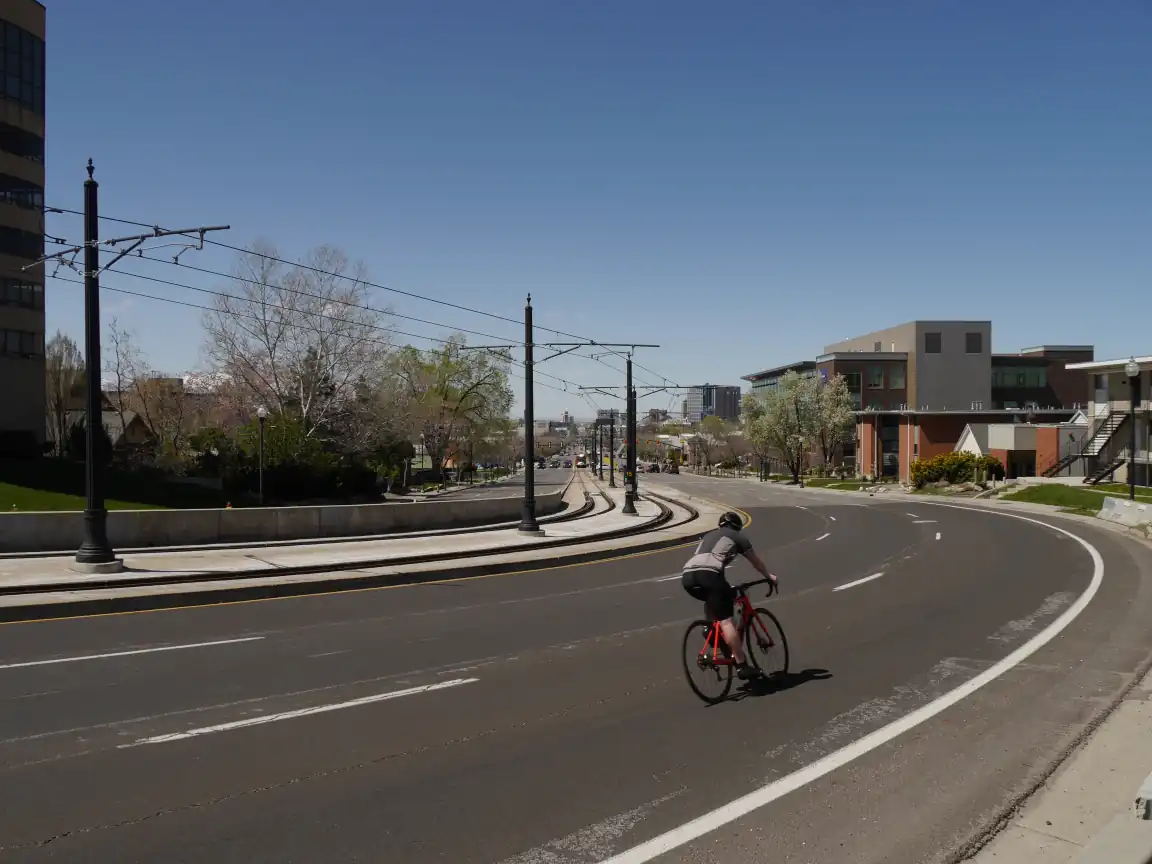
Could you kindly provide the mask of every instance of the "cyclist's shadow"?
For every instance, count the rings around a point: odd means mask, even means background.
[[[826,680],[834,677],[828,669],[810,668],[797,672],[788,672],[778,673],[762,678],[742,682],[742,686],[732,695],[728,701],[737,701],[748,698],[753,698],[771,695],[788,690],[814,680]]]

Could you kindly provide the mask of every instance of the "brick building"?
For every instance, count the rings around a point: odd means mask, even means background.
[[[858,411],[854,438],[843,447],[842,459],[864,475],[909,478],[911,462],[952,451],[969,424],[1021,423],[1028,419],[1055,424],[1068,422],[1089,400],[1089,383],[1085,374],[1065,369],[1067,363],[1089,361],[1093,356],[1093,346],[1042,346],[1011,354],[993,354],[991,321],[914,321],[826,346],[815,361],[803,361],[744,376],[752,385],[752,393],[768,393],[790,371],[827,378],[843,375]]]

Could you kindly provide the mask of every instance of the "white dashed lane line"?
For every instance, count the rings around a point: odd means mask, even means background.
[[[915,520],[912,524],[935,524],[937,520]]]
[[[815,542],[818,542],[830,536],[830,533],[826,533],[821,536],[817,538]]]
[[[833,591],[840,591],[866,583],[877,579],[883,576],[883,571],[872,575],[834,588]]]

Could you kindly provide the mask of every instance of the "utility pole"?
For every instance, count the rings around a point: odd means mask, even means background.
[[[27,265],[23,270],[55,259],[57,265],[75,269],[76,256],[83,251],[85,359],[85,471],[86,505],[84,513],[84,538],[74,558],[74,569],[88,573],[114,573],[123,571],[123,561],[117,558],[107,535],[107,513],[105,501],[105,487],[108,453],[104,448],[103,402],[100,353],[101,339],[100,292],[99,275],[131,252],[138,250],[148,240],[160,237],[198,235],[198,244],[183,244],[174,261],[189,249],[202,249],[206,232],[229,229],[227,225],[173,230],[153,229],[150,233],[103,240],[99,240],[98,184],[94,179],[94,160],[88,159],[86,170],[88,176],[83,185],[84,201],[84,244],[41,257],[35,264]],[[105,267],[100,267],[100,245],[115,247],[128,243]]]
[[[604,451],[604,428],[602,424],[597,424],[598,450],[598,456],[596,464],[598,473],[599,480],[604,481],[603,461]]]
[[[615,424],[617,411],[613,408],[610,415],[609,432],[609,462],[610,466],[609,477],[609,484],[610,488],[616,488],[615,477]]]
[[[526,383],[525,398],[525,479],[521,522],[518,533],[536,535],[543,534],[536,519],[536,507],[534,483],[535,459],[534,420],[533,353],[533,312],[530,293],[527,297],[525,315],[524,370]]]
[[[626,403],[626,422],[625,431],[626,441],[625,488],[625,500],[621,512],[628,515],[637,515],[635,504],[637,496],[636,468],[637,446],[636,408],[638,398],[633,378],[633,366],[632,353],[637,348],[658,348],[658,345],[632,344],[604,345],[600,343],[602,347],[627,349],[625,393]],[[607,386],[581,387],[581,390],[595,391],[610,396],[618,396],[612,391],[620,388],[615,385]],[[647,396],[669,390],[668,386],[654,387],[642,395]]]

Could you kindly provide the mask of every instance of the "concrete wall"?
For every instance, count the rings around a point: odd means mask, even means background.
[[[509,522],[520,518],[521,497],[475,499],[447,499],[440,501],[354,505],[188,510],[165,510],[109,511],[107,524],[110,541],[115,549],[317,539],[375,535]],[[71,552],[78,548],[83,538],[83,514],[78,512],[0,513],[0,554],[23,552]],[[536,495],[537,516],[551,515],[563,509],[564,489]]]

